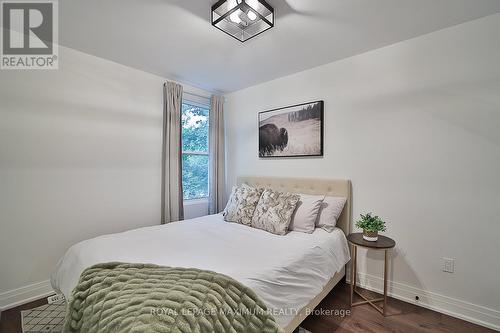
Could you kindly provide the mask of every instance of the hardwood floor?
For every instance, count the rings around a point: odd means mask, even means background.
[[[351,310],[351,314],[343,317],[339,315],[311,315],[300,325],[313,333],[409,333],[417,332],[428,333],[494,333],[495,331],[458,319],[407,303],[390,298],[388,302],[388,314],[385,318],[369,305],[363,305],[349,309],[349,285],[341,281],[334,289],[320,304],[315,310]],[[42,299],[1,313],[0,332],[5,333],[21,333],[20,311],[46,304],[46,300]],[[375,295],[371,292],[364,291],[371,297]]]
[[[30,309],[47,304],[46,298],[38,300],[1,312],[0,323],[0,333],[22,333],[21,320],[21,311]]]
[[[352,308],[350,315],[344,317],[331,315],[327,316],[317,316],[311,315],[303,322],[301,326],[314,333],[383,333],[387,332],[396,333],[411,333],[415,332],[430,333],[494,333],[495,331],[427,309],[391,298],[388,298],[387,316],[384,317],[369,305],[363,305]],[[339,283],[332,291],[318,306],[315,310],[322,309],[349,309],[350,286],[345,283]],[[371,298],[380,295],[364,290],[363,293]],[[355,301],[362,300],[356,297]]]

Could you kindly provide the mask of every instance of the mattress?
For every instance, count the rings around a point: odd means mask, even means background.
[[[302,308],[319,293],[335,273],[339,272],[350,259],[349,250],[346,238],[342,230],[336,229],[330,233],[318,228],[311,234],[290,231],[286,236],[280,236],[239,224],[224,222],[221,213],[168,224],[142,228],[114,234],[106,235],[83,241],[72,246],[60,260],[51,278],[52,287],[68,299],[80,276],[84,269],[98,263],[110,262],[149,263],[173,267],[197,268],[213,271],[227,275],[253,289],[273,313],[279,325],[284,328]]]

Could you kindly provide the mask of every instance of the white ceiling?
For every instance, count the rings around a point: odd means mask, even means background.
[[[276,11],[276,24],[274,28],[243,44],[211,26],[209,19],[211,6],[217,0],[60,0],[60,41],[62,45],[165,77],[177,80],[212,91],[228,92],[361,53],[460,23],[499,12],[500,0],[267,0]]]

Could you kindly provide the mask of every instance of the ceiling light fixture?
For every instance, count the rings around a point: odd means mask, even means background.
[[[211,21],[212,25],[240,41],[244,42],[273,27],[274,25],[274,9],[267,3],[263,0],[220,0],[212,6],[212,10]]]

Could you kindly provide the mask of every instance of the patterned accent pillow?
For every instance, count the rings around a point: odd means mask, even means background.
[[[238,186],[233,186],[232,193],[224,210],[223,215],[225,221],[238,223],[250,226],[251,225],[254,212],[263,190],[251,187],[245,184]]]
[[[262,194],[254,213],[251,226],[256,228],[265,230],[274,234],[281,235],[285,235],[288,230],[292,215],[300,198],[300,195],[289,193],[285,193],[269,189],[265,189]]]

